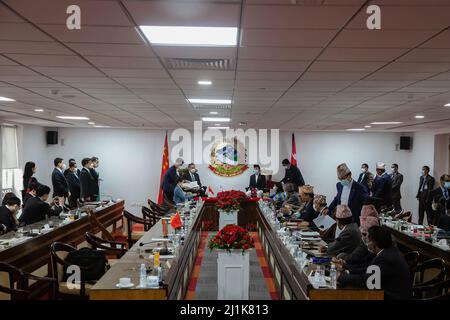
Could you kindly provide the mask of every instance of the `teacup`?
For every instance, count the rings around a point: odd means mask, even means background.
[[[126,277],[122,278],[120,278],[119,281],[120,286],[129,286],[131,283],[131,279]]]

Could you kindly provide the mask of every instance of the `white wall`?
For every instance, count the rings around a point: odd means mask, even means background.
[[[47,146],[45,142],[45,128],[30,126],[23,126],[23,146],[22,163],[31,160],[36,162],[38,166],[37,179],[51,186],[50,177],[54,157],[60,156],[67,160],[72,157],[78,160],[79,166],[82,158],[88,156],[98,156],[101,160],[99,171],[103,180],[100,193],[126,199],[127,208],[136,214],[140,210],[132,204],[144,203],[148,197],[157,199],[164,135],[164,130],[120,129],[86,129],[64,128],[59,129],[59,139],[64,141],[64,145]],[[302,132],[296,133],[297,159],[306,183],[313,185],[316,193],[325,194],[330,202],[335,193],[336,175],[336,166],[345,161],[353,172],[356,179],[360,171],[360,164],[367,161],[373,173],[377,161],[386,162],[388,170],[393,162],[397,162],[406,179],[402,187],[404,209],[412,210],[416,216],[417,204],[415,197],[421,165],[429,165],[433,171],[434,149],[434,133],[413,133],[413,147],[411,151],[396,151],[396,146],[399,142],[400,133],[390,133]],[[248,184],[251,169],[240,176],[231,178],[218,177],[207,168],[207,164],[198,166],[203,185],[211,185],[216,192],[221,186],[225,189],[244,189]],[[280,161],[284,158],[290,158],[291,146],[291,132],[280,132]],[[281,169],[278,174],[274,174],[274,180],[280,180],[284,174]],[[169,142],[169,149],[174,144]]]

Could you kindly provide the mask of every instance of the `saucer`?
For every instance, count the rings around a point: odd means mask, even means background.
[[[116,286],[118,288],[131,288],[135,286],[133,285],[135,284],[131,283],[127,285],[122,285],[119,283],[117,283]]]

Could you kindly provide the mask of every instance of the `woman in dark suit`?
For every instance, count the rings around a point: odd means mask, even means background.
[[[36,164],[33,162],[30,161],[25,164],[25,165],[23,177],[23,190],[24,194],[28,193],[29,191],[29,184],[33,182],[33,183],[37,183],[37,179],[34,177],[33,176],[36,172]]]

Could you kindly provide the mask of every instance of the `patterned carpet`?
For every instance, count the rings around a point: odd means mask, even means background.
[[[209,250],[206,246],[208,238],[216,233],[203,232],[198,255],[185,299],[188,300],[217,300],[217,252]],[[279,296],[276,290],[274,282],[269,268],[257,233],[251,233],[255,240],[255,249],[251,250],[250,255],[250,283],[249,300],[278,300]]]

